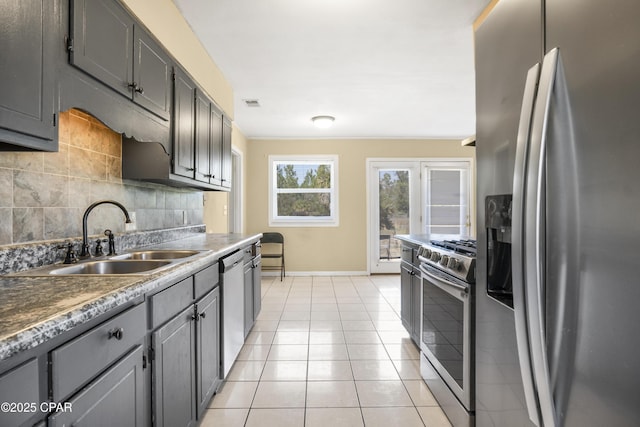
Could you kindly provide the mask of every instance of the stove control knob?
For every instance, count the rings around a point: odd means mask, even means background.
[[[441,255],[440,254],[436,252],[432,252],[430,259],[435,262],[439,261],[441,257]]]
[[[454,258],[450,258],[447,265],[448,268],[453,270],[457,270],[459,266],[459,264],[458,260]]]
[[[432,251],[430,249],[426,248],[424,248],[423,255],[423,257],[428,258],[430,258],[432,253]]]
[[[448,262],[450,258],[449,256],[445,255],[444,256],[443,255],[439,261],[440,264],[444,266],[447,266]]]

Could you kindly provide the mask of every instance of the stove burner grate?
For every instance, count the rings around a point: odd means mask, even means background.
[[[440,241],[432,240],[431,244],[435,246],[454,251],[454,252],[462,254],[473,257],[477,256],[476,255],[476,240],[448,240]]]

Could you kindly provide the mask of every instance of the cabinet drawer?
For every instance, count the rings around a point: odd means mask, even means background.
[[[244,256],[243,261],[245,264],[250,262],[253,258],[254,257],[252,244],[251,245],[244,248],[243,249]]]
[[[27,404],[39,402],[39,377],[38,364],[36,358],[31,360],[7,372],[0,375],[0,402],[7,402],[19,404]],[[34,412],[30,410],[20,410],[20,412],[17,407],[14,412],[4,410],[0,412],[0,426],[7,426],[20,425],[34,415]]]
[[[145,319],[146,307],[143,303],[124,312],[109,320],[51,352],[52,383],[53,401],[61,401],[110,365],[143,339],[146,331]]]
[[[401,258],[402,260],[412,264],[416,264],[417,260],[416,258],[416,254],[417,250],[412,247],[407,245],[402,245],[401,254]]]
[[[219,266],[217,262],[195,274],[194,279],[194,296],[196,300],[200,298],[216,286],[218,285],[219,281]]]
[[[173,317],[193,302],[193,277],[189,277],[158,293],[151,297],[150,314],[150,326],[152,330],[164,323]]]

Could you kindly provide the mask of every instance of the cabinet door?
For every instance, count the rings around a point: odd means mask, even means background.
[[[153,388],[154,392],[152,405],[155,418],[154,425],[158,427],[195,426],[195,345],[194,316],[193,305],[190,305],[167,324],[153,333],[152,337],[155,360],[153,364]]]
[[[222,135],[222,169],[221,171],[222,175],[221,179],[222,183],[222,187],[230,189],[232,184],[232,142],[231,138],[232,134],[232,126],[230,121],[223,116]]]
[[[39,388],[40,374],[37,361],[36,359],[32,359],[0,375],[0,402],[24,403],[29,402],[39,402]],[[18,411],[12,412],[3,409],[0,413],[0,426],[6,426],[21,425],[34,416],[34,411]]]
[[[169,57],[161,47],[138,25],[134,29],[134,46],[133,79],[134,83],[133,100],[138,104],[165,120],[169,119],[171,93],[171,62]]]
[[[204,182],[209,183],[210,173],[210,135],[210,100],[198,89],[196,89],[195,104],[195,179]]]
[[[55,90],[54,71],[52,55],[55,49],[52,45],[52,37],[55,15],[53,2],[49,0],[0,1],[0,67],[2,77],[0,83],[0,140],[30,148],[57,151],[57,131],[54,118]],[[6,130],[18,132],[14,135]]]
[[[195,165],[194,140],[195,116],[195,106],[194,97],[195,85],[191,79],[183,72],[176,67],[174,75],[173,124],[173,171],[175,174],[190,178],[194,178]]]
[[[222,112],[213,104],[211,105],[210,120],[210,148],[209,155],[210,171],[211,175],[210,180],[210,184],[218,186],[222,185],[222,148],[223,132],[222,134],[223,125]]]
[[[140,427],[145,426],[144,403],[143,346],[139,345],[120,361],[88,386],[78,393],[68,402],[67,410],[62,410],[53,414],[49,418],[49,427],[60,427],[74,425],[82,425],[100,427],[123,426]]]
[[[412,274],[412,267],[409,263],[401,262],[401,319],[404,326],[410,334],[411,332],[411,324],[412,320],[411,315],[411,302],[412,294],[411,296]]]
[[[244,265],[244,332],[245,340],[248,335],[250,331],[253,326],[254,317],[253,316],[254,311],[253,306],[253,265],[250,261],[250,263]]]
[[[414,270],[411,279],[411,327],[410,334],[414,341],[418,346],[420,345],[419,341],[420,337],[421,319],[421,277],[418,271]]]
[[[132,18],[115,0],[72,0],[72,49],[70,49],[70,62],[84,71],[125,96],[131,97],[131,90],[133,67],[132,55],[133,51],[132,41],[133,41],[134,22]]]
[[[253,273],[252,271],[253,279],[253,320],[255,321],[260,313],[261,307],[261,297],[262,299],[261,290],[261,265],[262,265],[260,255],[254,259],[253,266]]]
[[[219,288],[215,288],[196,304],[197,310],[197,370],[198,374],[197,379],[197,418],[201,420],[209,402],[221,381],[220,374],[220,311]]]

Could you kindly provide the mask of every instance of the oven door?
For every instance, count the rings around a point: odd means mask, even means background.
[[[468,284],[422,262],[421,267],[423,292],[422,307],[422,323],[420,344],[421,350],[427,359],[461,404],[469,411],[473,411],[471,375],[471,354],[472,350],[471,333],[471,304]]]

